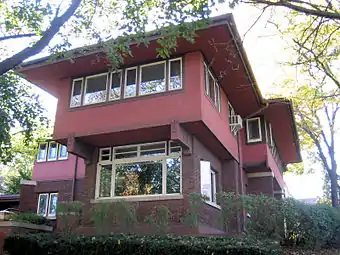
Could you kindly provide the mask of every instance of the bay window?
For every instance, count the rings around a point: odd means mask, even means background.
[[[39,195],[38,201],[37,214],[39,215],[47,217],[55,217],[56,215],[56,210],[58,197],[58,193],[42,193],[40,194]]]
[[[55,142],[51,142],[49,143],[48,156],[48,161],[53,161],[57,159],[58,144]]]
[[[149,196],[156,195],[177,194],[181,194],[181,148],[176,142],[159,142],[135,145],[121,146],[112,148],[104,148],[100,149],[98,166],[97,171],[96,194],[96,198],[122,197],[131,196]]]
[[[124,69],[84,77],[75,79],[73,78],[70,101],[70,107],[72,108],[81,106],[113,101],[140,96],[148,95],[158,93],[175,90],[182,89],[182,58],[177,58],[138,66],[129,67]]]

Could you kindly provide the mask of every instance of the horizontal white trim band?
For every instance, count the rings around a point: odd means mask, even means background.
[[[274,177],[274,176],[273,172],[257,172],[255,173],[248,173],[247,176],[249,178],[253,178],[268,177]]]
[[[32,180],[21,180],[20,183],[22,185],[29,185],[36,186],[37,184],[37,182]]]
[[[89,202],[94,203],[98,203],[105,202],[109,203],[112,202],[116,202],[123,199],[127,201],[132,201],[130,202],[139,201],[153,201],[168,200],[179,199],[183,199],[183,195],[181,194],[170,194],[166,195],[152,195],[138,196],[134,196],[116,197],[102,198],[94,199],[93,199]]]

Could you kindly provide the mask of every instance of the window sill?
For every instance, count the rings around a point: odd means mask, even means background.
[[[145,201],[153,201],[170,200],[183,199],[183,195],[181,194],[169,194],[167,195],[155,195],[135,196],[117,197],[103,198],[93,199],[89,202],[94,203],[108,202],[106,203],[115,202],[123,199],[124,200],[133,202],[138,201],[138,202]]]
[[[221,206],[220,206],[217,204],[213,202],[207,201],[205,201],[206,204],[217,209],[221,210]]]

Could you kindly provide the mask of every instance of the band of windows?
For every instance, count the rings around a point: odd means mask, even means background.
[[[82,78],[74,79],[72,83],[72,88],[70,102],[70,107],[78,107],[84,105],[88,105],[127,98],[165,92],[173,90],[177,90],[182,88],[182,58],[177,58],[164,61],[162,61],[134,67],[88,76]]]
[[[60,160],[66,160],[68,157],[67,147],[64,145],[52,141],[50,142],[39,143],[39,148],[37,156],[37,162],[53,161]]]
[[[99,161],[97,169],[96,198],[104,198],[130,196],[163,195],[170,194],[180,194],[182,189],[181,186],[181,149],[180,145],[172,141],[167,142],[159,142],[135,145],[122,146],[110,148],[101,148],[99,154]]]

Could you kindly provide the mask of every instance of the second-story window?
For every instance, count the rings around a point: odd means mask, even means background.
[[[205,91],[206,95],[210,98],[212,102],[218,110],[219,112],[220,110],[220,89],[218,84],[212,73],[209,69],[207,65],[204,62],[205,72]]]
[[[175,90],[182,89],[182,58],[177,58],[164,61],[138,66],[130,67],[128,68],[107,73],[98,74],[81,78],[74,79],[72,83],[72,88],[70,100],[70,106],[71,108],[117,100],[124,99]],[[213,96],[214,100],[218,100],[219,97]],[[219,91],[214,93],[219,93]]]
[[[68,154],[66,145],[59,144],[53,141],[49,142],[39,143],[39,149],[37,155],[37,162],[53,161],[60,160],[64,160],[68,158]]]
[[[48,157],[48,161],[53,161],[57,159],[57,155],[58,145],[56,142],[50,142],[49,144]]]
[[[247,134],[247,142],[251,143],[254,142],[258,142],[262,141],[261,122],[260,117],[255,117],[257,118],[251,118],[246,120],[246,124],[247,130],[246,128]]]
[[[85,84],[84,101],[84,105],[97,103],[104,102],[106,101],[106,97],[107,77],[107,73],[103,73],[105,74],[100,74],[86,77]]]
[[[40,162],[46,161],[47,152],[48,148],[48,143],[40,143],[39,146],[39,150],[37,156],[37,161]]]
[[[166,88],[165,79],[165,61],[160,62],[156,63],[141,66],[140,71],[140,89],[139,93],[140,95],[144,95],[162,92],[164,92]]]

